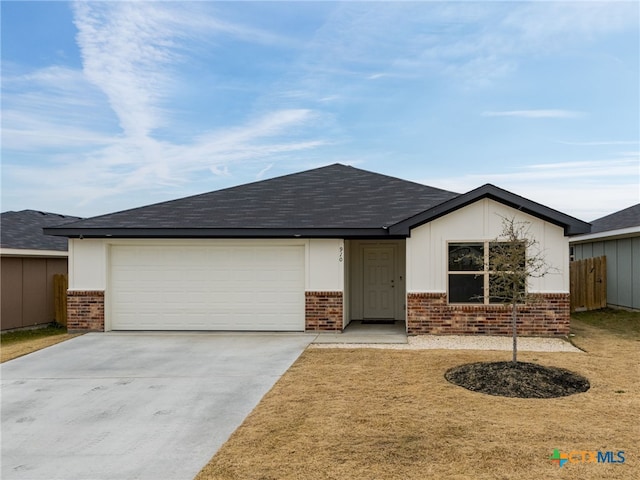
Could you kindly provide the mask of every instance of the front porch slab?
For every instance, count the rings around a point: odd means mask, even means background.
[[[354,320],[349,323],[342,333],[320,333],[312,343],[317,344],[407,344],[406,326],[404,321],[397,321],[392,324],[364,324],[359,320]]]

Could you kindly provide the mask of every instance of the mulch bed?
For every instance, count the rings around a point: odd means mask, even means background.
[[[450,369],[445,373],[445,377],[449,382],[472,391],[498,396],[525,398],[552,398],[566,396],[587,391],[590,387],[589,381],[584,377],[568,370],[555,367],[548,367],[532,363],[504,361],[500,362],[483,362],[461,365]]]

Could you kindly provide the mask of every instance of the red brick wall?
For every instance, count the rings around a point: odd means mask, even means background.
[[[343,325],[343,293],[338,291],[332,292],[321,291],[317,292],[305,292],[305,327],[306,331],[334,331],[341,332]]]
[[[407,329],[409,334],[454,334],[511,335],[511,307],[507,305],[448,305],[446,293],[408,293],[407,298]],[[569,332],[570,299],[568,294],[536,294],[530,303],[518,307],[517,329],[518,335],[539,336],[566,336]]]
[[[67,291],[67,328],[69,332],[79,332],[104,331],[104,291]]]

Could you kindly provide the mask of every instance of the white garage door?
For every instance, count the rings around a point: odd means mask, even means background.
[[[109,299],[111,324],[112,330],[233,330],[304,331],[304,246],[112,246]]]

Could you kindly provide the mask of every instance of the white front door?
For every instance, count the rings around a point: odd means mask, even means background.
[[[364,319],[394,319],[396,310],[395,299],[395,246],[363,246],[363,266],[364,270],[363,281]]]

